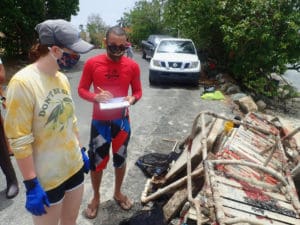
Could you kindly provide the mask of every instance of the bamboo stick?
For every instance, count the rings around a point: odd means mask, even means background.
[[[300,132],[300,127],[297,128],[292,131],[292,132],[285,136],[280,139],[280,141],[283,141],[290,138],[299,132]],[[277,142],[275,142],[274,145],[270,146],[269,148],[265,150],[260,153],[262,155],[271,150],[273,150],[277,144]]]
[[[197,126],[199,118],[201,117],[201,143],[203,147],[199,149],[199,153],[200,155],[202,150],[202,160],[205,160],[207,157],[207,135],[205,117],[205,113],[199,113],[194,120],[190,136],[189,137],[187,157],[187,183],[188,197],[188,201],[193,204],[196,210],[197,224],[197,225],[201,225],[202,224],[201,220],[202,220],[201,212],[200,201],[192,196],[192,190],[191,171],[191,151],[193,140],[195,137],[197,133]]]
[[[148,196],[143,196],[141,197],[141,201],[142,203],[146,203],[155,199],[156,199],[164,194],[165,194],[182,185],[186,183],[187,179],[187,176],[184,177],[168,185],[163,188],[159,189],[154,193]],[[199,167],[193,171],[191,175],[192,177],[199,176],[203,176],[203,167]]]
[[[291,176],[291,171],[286,167],[284,167],[284,170],[286,175],[287,181],[288,179],[289,186],[287,186],[287,191],[286,193],[290,199],[292,203],[296,209],[299,214],[300,212],[300,206],[299,199],[297,193],[296,188]],[[284,159],[283,159],[286,163],[287,159],[284,153],[285,152],[281,141],[279,141],[278,146],[278,147],[281,152],[283,158],[284,156]]]
[[[258,186],[262,188],[271,190],[277,192],[280,190],[280,185],[272,185],[259,181],[254,181],[253,179],[244,177],[233,173],[229,173],[230,176],[238,180],[244,181],[255,186]]]
[[[251,162],[247,162],[242,160],[211,160],[212,163],[217,164],[235,164],[252,167],[258,169],[275,177],[276,178],[286,186],[288,185],[287,181],[285,179],[281,174],[270,168],[267,168],[261,165],[252,163]]]
[[[297,133],[300,132],[300,127],[299,127],[295,129],[290,133],[282,138],[281,141],[285,141],[283,140],[288,139],[293,136]]]
[[[187,152],[187,185],[188,197],[188,201],[193,204],[196,210],[197,225],[201,225],[201,215],[200,202],[193,198],[192,195],[192,184],[191,161],[191,144],[190,147]]]
[[[202,159],[203,161],[206,160],[207,156],[207,134],[205,124],[205,114],[202,114],[201,117],[201,125],[202,129],[201,134],[202,139],[201,140],[203,148],[202,151]],[[200,152],[199,153],[200,155]]]
[[[230,119],[224,116],[219,115],[215,113],[207,111],[202,112],[208,115],[212,115],[211,116],[225,120],[231,121],[235,124],[241,125],[249,129],[250,128],[251,128],[260,132],[264,134],[268,135],[272,134],[267,130],[263,129],[253,125],[248,122],[244,122],[239,120],[234,119]]]
[[[141,195],[141,199],[142,199],[146,198],[149,192],[151,187],[152,187],[151,180],[152,179],[147,179],[146,182],[145,187]]]
[[[267,166],[273,156],[274,152],[275,154],[276,148],[278,145],[278,141],[279,143],[280,138],[276,137],[275,142],[275,144],[269,149],[272,149],[271,153],[269,155],[263,165],[266,166]]]
[[[214,184],[216,183],[215,179],[215,175],[212,161],[207,161],[207,159],[204,163],[205,172],[208,186],[212,192],[212,196],[213,198],[216,216],[216,218],[220,225],[221,225],[225,224],[223,222],[225,219],[226,218],[222,203],[221,202],[221,195],[218,189]]]

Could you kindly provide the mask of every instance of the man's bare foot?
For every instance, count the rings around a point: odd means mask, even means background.
[[[133,201],[129,199],[129,197],[125,195],[121,194],[117,197],[115,194],[114,199],[119,206],[124,210],[129,210],[131,209],[133,205]]]
[[[99,205],[100,203],[100,201],[95,199],[92,199],[89,204],[88,204],[86,209],[84,211],[84,216],[89,219],[93,219],[97,217]]]

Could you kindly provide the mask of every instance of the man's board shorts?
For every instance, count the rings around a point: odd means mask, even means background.
[[[131,133],[130,122],[128,117],[124,117],[126,118],[105,121],[99,120],[92,120],[91,127],[91,134],[88,153],[89,155],[91,170],[96,171],[100,171],[106,168],[108,162],[110,157],[110,148],[112,145],[113,166],[116,168],[120,168],[124,165],[127,155],[127,148],[129,141]]]
[[[80,170],[64,182],[62,184],[55,188],[48,191],[46,191],[47,196],[50,203],[50,205],[54,205],[58,204],[62,201],[64,197],[66,192],[69,192],[78,188],[82,185],[83,185],[84,179],[84,171],[82,167]]]

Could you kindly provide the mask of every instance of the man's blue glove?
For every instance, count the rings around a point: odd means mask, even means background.
[[[89,172],[90,168],[90,162],[88,157],[86,153],[86,148],[84,147],[81,148],[82,157],[84,164],[84,172],[87,174]]]
[[[36,216],[39,216],[43,214],[46,214],[45,205],[49,207],[50,205],[48,198],[45,192],[41,186],[37,178],[34,178],[30,180],[25,180],[24,182],[26,189],[26,202],[25,206],[27,210]]]

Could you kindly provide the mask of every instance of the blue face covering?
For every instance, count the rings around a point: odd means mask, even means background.
[[[63,54],[61,58],[57,60],[57,62],[61,70],[69,70],[75,66],[79,60],[80,59],[80,55],[78,54],[74,54],[76,53],[71,54],[66,52],[63,52]]]

